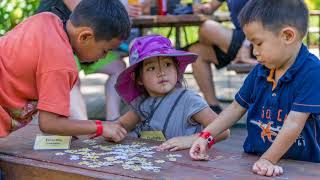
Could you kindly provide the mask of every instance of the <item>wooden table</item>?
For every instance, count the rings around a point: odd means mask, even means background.
[[[216,145],[211,152],[211,157],[214,157],[209,161],[192,161],[189,156],[187,150],[176,152],[184,156],[173,162],[169,161],[160,165],[161,171],[156,173],[143,170],[136,172],[124,169],[119,165],[106,167],[92,168],[80,165],[76,162],[72,161],[67,158],[55,155],[56,152],[60,152],[63,150],[47,150],[37,151],[33,150],[34,139],[39,130],[36,125],[28,125],[28,126],[10,135],[9,137],[0,139],[0,167],[3,173],[4,179],[34,179],[38,180],[75,179],[79,180],[86,179],[197,179],[235,179],[239,180],[256,179],[269,179],[271,178],[262,177],[252,174],[250,170],[252,165],[258,158],[257,156],[246,154],[242,152],[242,144],[246,133],[244,129],[237,128],[232,130],[232,138]],[[315,163],[301,162],[303,161],[282,160],[280,164],[284,167],[285,174],[277,179],[319,179],[320,175],[320,165]],[[74,140],[71,149],[75,149],[89,146],[81,140]],[[151,159],[163,159],[170,152],[157,152]],[[122,144],[129,144],[139,139],[127,138]],[[112,144],[101,138],[97,140],[100,145]],[[158,142],[144,140],[143,142],[147,142],[147,146],[153,146],[158,144]]]
[[[202,24],[205,20],[211,19],[215,20],[219,22],[228,21],[230,20],[230,17],[228,13],[219,13],[213,16],[208,16],[200,14],[177,15],[173,15],[161,16],[157,15],[143,16],[132,18],[132,27],[134,28],[138,28],[140,29],[140,33],[142,33],[144,28],[161,27],[172,27],[176,29],[176,48],[181,48],[180,35],[181,31],[180,30],[181,27],[190,26],[198,26]]]

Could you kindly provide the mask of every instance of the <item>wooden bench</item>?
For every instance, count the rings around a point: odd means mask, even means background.
[[[182,48],[181,47],[181,28],[185,28],[187,26],[199,26],[204,22],[209,19],[211,19],[220,22],[230,21],[230,17],[229,13],[222,13],[218,12],[220,13],[216,13],[212,16],[205,15],[201,14],[197,14],[175,15],[168,15],[164,16],[154,15],[145,15],[132,18],[132,27],[135,28],[139,28],[140,30],[141,36],[144,28],[161,27],[171,27],[171,29],[168,34],[170,34],[167,36],[170,36],[172,29],[175,28],[175,38],[176,36],[175,47],[178,49]],[[185,38],[187,35],[185,29],[183,29],[185,34]]]

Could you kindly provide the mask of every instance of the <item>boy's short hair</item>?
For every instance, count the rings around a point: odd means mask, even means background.
[[[127,12],[125,8],[119,0],[81,0],[74,10],[70,16],[70,20],[74,26],[78,27],[85,26],[89,27],[93,29],[96,41],[102,40],[106,40],[108,41],[114,38],[127,39],[130,33],[131,23]]]
[[[279,33],[282,28],[286,26],[291,26],[296,28],[300,34],[302,39],[306,35],[308,26],[308,16],[309,14],[306,5],[303,0],[249,0],[245,6],[244,6],[239,15],[239,21],[242,28],[245,25],[256,21],[260,23],[264,26],[263,27],[275,33]]]

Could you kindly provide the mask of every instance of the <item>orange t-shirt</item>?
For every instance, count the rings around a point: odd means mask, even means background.
[[[68,37],[64,30],[62,21],[54,14],[45,12],[33,16],[27,19],[18,25],[4,36],[0,38],[0,133],[0,137],[7,136],[11,131],[21,127],[12,127],[15,126],[24,126],[31,119],[29,115],[35,112],[32,107],[64,116],[69,116],[70,91],[78,77],[77,67],[73,55],[72,47],[69,42]]]

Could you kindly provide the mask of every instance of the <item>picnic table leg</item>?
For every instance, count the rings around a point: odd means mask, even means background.
[[[175,41],[176,45],[176,49],[180,49],[181,46],[180,41],[180,26],[176,26],[176,43]]]
[[[166,37],[169,38],[170,38],[172,31],[173,27],[171,26],[169,31]]]
[[[186,26],[181,27],[183,28],[185,38],[186,44],[187,47],[189,45],[188,36],[186,30]]]

